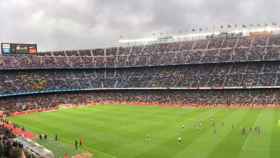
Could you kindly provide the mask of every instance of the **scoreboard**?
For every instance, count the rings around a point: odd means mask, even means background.
[[[9,43],[1,43],[1,51],[3,55],[21,54],[37,54],[37,44],[25,44]]]

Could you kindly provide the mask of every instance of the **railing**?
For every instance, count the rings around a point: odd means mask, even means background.
[[[10,94],[0,94],[0,98],[3,97],[11,97],[18,96],[33,95],[42,94],[61,93],[80,92],[100,91],[116,91],[135,90],[183,90],[187,91],[198,90],[244,90],[267,89],[280,89],[280,86],[251,86],[243,87],[239,86],[241,87],[195,87],[154,87],[134,88],[96,88],[76,89],[69,89],[51,90],[39,91],[29,92],[25,92]]]

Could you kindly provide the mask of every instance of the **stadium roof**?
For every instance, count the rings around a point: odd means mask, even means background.
[[[208,36],[214,35],[218,35],[222,33],[224,33],[237,34],[242,33],[242,35],[247,36],[251,33],[264,32],[270,32],[274,34],[279,34],[280,32],[280,27],[278,26],[268,26],[264,27],[255,27],[247,28],[229,29],[225,30],[221,29],[210,32],[195,32],[177,35],[173,34],[168,34],[156,36],[149,37],[136,39],[120,39],[119,42],[121,44],[141,44],[158,43],[165,42],[184,41],[189,40],[204,39]]]

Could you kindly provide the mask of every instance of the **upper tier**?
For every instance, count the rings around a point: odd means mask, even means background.
[[[155,66],[164,65],[179,65],[194,64],[215,63],[236,62],[280,60],[280,35],[274,35],[270,37],[266,36],[253,37],[225,38],[209,39],[192,41],[188,41],[159,44],[155,44],[140,46],[123,47],[102,49],[64,51],[46,52],[35,55],[0,56],[0,70],[15,69],[68,69],[91,68],[106,68],[129,67]]]

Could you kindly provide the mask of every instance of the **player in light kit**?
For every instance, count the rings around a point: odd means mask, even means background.
[[[182,138],[180,137],[179,136],[177,140],[179,141],[177,142],[181,144],[182,142]]]

